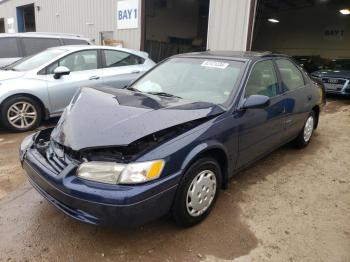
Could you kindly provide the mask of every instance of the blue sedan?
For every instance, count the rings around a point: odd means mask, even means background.
[[[43,130],[25,139],[20,147],[20,159],[33,187],[57,208],[77,220],[96,225],[114,225],[125,227],[140,225],[170,213],[177,224],[186,227],[194,225],[206,218],[212,209],[221,189],[225,189],[233,175],[284,144],[292,142],[299,148],[307,147],[318,124],[320,112],[325,102],[322,88],[314,82],[287,56],[268,53],[234,52],[209,52],[178,55],[165,60],[125,89],[118,89],[106,87],[82,88],[74,97],[55,128]]]

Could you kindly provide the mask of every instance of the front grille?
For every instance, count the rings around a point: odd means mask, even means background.
[[[46,152],[46,159],[50,165],[57,173],[61,173],[69,164],[70,162],[66,155],[64,151],[64,148],[54,142],[50,142],[50,144],[47,149]]]
[[[67,166],[74,162],[76,162],[76,158],[70,153],[69,149],[64,147],[61,145],[50,139],[51,133],[53,128],[49,128],[39,132],[35,139],[35,148],[40,155],[51,170],[55,172],[58,176]]]
[[[322,79],[323,83],[333,85],[339,85],[344,86],[345,82],[346,84],[346,79],[334,78],[324,78]]]
[[[341,91],[345,85],[346,85],[347,81],[346,79],[332,78],[323,78],[322,81],[323,82],[325,87],[327,91]]]

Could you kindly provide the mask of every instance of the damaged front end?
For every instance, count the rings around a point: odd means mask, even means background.
[[[165,129],[146,136],[133,142],[126,146],[118,146],[100,147],[83,149],[76,151],[58,143],[50,137],[54,128],[50,128],[40,131],[33,139],[33,145],[42,158],[44,158],[54,172],[58,174],[61,172],[71,163],[78,165],[85,162],[90,162],[94,161],[99,162],[111,162],[127,164],[135,161],[140,157],[153,149],[170,140],[196,127],[209,120],[211,118],[205,117],[207,118],[198,119]]]
[[[126,146],[116,146],[104,148],[83,149],[79,151],[79,157],[78,157],[80,161],[113,161],[123,163],[129,163],[137,159],[148,152],[157,147],[163,143],[168,141],[194,128],[207,121],[208,121],[208,118],[204,118],[189,122],[165,129],[144,137],[133,142]]]

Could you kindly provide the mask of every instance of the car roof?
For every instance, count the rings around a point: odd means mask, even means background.
[[[41,38],[59,38],[74,39],[78,39],[91,41],[91,39],[83,37],[83,36],[76,34],[60,33],[56,33],[36,32],[28,32],[26,33],[0,33],[0,38],[3,37],[22,37]]]
[[[63,45],[65,46],[60,46],[48,48],[49,49],[60,49],[67,50],[67,52],[71,52],[83,50],[101,49],[108,50],[114,50],[119,51],[126,52],[140,56],[144,58],[148,58],[148,54],[145,52],[129,49],[118,47],[107,46],[95,45]]]
[[[232,60],[236,59],[245,60],[257,60],[261,58],[270,57],[290,57],[284,54],[279,54],[266,51],[266,52],[244,51],[215,51],[207,50],[209,51],[190,53],[176,55],[173,57],[189,57],[200,58],[221,59],[225,59]]]

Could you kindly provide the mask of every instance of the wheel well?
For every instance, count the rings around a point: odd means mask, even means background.
[[[222,172],[222,176],[221,187],[222,189],[226,189],[228,181],[228,161],[227,157],[225,153],[222,149],[216,148],[212,148],[214,149],[205,150],[207,151],[201,153],[198,155],[193,159],[192,160],[188,166],[189,166],[193,163],[199,159],[206,157],[210,157],[215,159],[218,163],[220,167]]]
[[[37,97],[33,95],[24,93],[20,93],[7,97],[3,102],[3,103],[8,100],[12,98],[19,97],[27,97],[32,99],[37,102],[39,106],[43,117],[46,119],[48,118],[48,113],[42,101]]]
[[[320,110],[319,106],[315,105],[317,106],[315,106],[311,109],[314,111],[315,115],[315,123],[314,128],[316,129],[318,126],[319,118]]]

